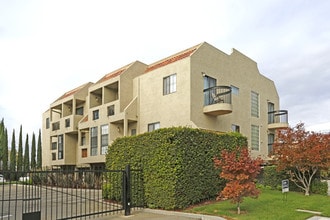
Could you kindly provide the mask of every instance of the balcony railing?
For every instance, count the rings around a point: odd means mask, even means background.
[[[268,112],[268,128],[270,129],[281,128],[288,127],[288,111],[286,110],[278,110],[274,111]]]
[[[204,90],[204,104],[203,113],[215,116],[221,115],[228,114],[232,112],[231,97],[231,87],[227,86],[216,86]]]
[[[52,131],[55,131],[60,129],[60,122],[54,122],[56,123],[52,123]]]
[[[227,86],[217,86],[206,89],[204,89],[204,106],[220,103],[224,103],[231,104],[231,87]]]

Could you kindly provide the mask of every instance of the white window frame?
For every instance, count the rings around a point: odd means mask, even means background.
[[[107,125],[102,125],[101,128],[101,155],[103,155],[107,153],[108,144],[109,144],[108,140],[109,130],[109,125],[105,124]]]
[[[235,124],[231,124],[233,125],[231,126],[232,132],[236,132],[240,133],[240,126]]]
[[[177,77],[176,73],[174,74],[173,74],[163,78],[163,95],[171,94],[172,93],[176,92],[177,82]]]
[[[251,91],[251,115],[252,117],[256,117],[259,118],[259,94],[257,92]]]
[[[237,95],[239,95],[239,88],[235,86],[231,85],[231,90],[232,94]]]
[[[155,122],[157,123],[152,123],[148,124],[148,132],[151,132],[160,128],[160,122]]]
[[[251,148],[252,150],[259,151],[260,149],[260,127],[257,125],[251,125]]]
[[[98,141],[98,127],[91,127],[90,130],[90,154],[91,156],[95,156],[97,155]]]

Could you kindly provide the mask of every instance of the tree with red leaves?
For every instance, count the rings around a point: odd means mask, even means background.
[[[232,203],[237,203],[237,213],[240,214],[240,205],[243,201],[244,197],[248,197],[257,198],[260,192],[256,187],[255,180],[261,169],[260,165],[262,164],[261,158],[252,159],[249,154],[248,148],[244,147],[245,148],[239,148],[235,151],[231,151],[223,150],[221,153],[221,159],[215,158],[214,161],[216,167],[221,169],[220,177],[224,178],[228,181],[224,189],[222,190],[217,199],[231,199]]]
[[[273,145],[273,154],[278,170],[287,170],[290,175],[290,180],[297,186],[303,190],[306,196],[310,194],[310,187],[313,179],[318,171],[322,169],[328,169],[330,166],[330,135],[306,131],[303,123],[298,123],[295,127],[291,128],[282,129],[278,131],[276,140]]]

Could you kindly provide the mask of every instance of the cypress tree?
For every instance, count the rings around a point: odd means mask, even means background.
[[[38,139],[37,148],[37,166],[36,164],[37,169],[41,169],[42,167],[42,156],[41,141],[41,130],[39,129]]]
[[[23,163],[24,171],[29,171],[30,164],[29,157],[29,138],[27,133],[26,138],[25,146],[24,155],[24,161]]]
[[[16,147],[15,134],[15,130],[13,130],[12,137],[11,145],[10,160],[10,166],[9,168],[11,175],[10,179],[12,180],[16,180],[16,174],[15,176],[16,168]]]
[[[33,132],[32,139],[31,154],[31,169],[34,170],[35,170],[36,166],[36,146],[35,135]]]
[[[20,126],[19,139],[18,151],[17,160],[17,170],[19,174],[20,175],[21,175],[20,172],[23,171],[23,150],[22,133],[22,125]]]
[[[6,127],[4,130],[4,138],[3,153],[3,160],[2,158],[3,164],[3,169],[4,171],[8,171],[8,135]],[[8,176],[5,177],[8,178]]]
[[[4,125],[4,119],[2,118],[0,125],[0,169],[2,169],[3,159],[3,150],[5,143]]]

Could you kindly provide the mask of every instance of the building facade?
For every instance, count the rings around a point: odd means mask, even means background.
[[[118,137],[135,135],[165,127],[182,126],[225,132],[236,131],[247,137],[252,156],[268,157],[275,135],[276,129],[288,126],[288,111],[280,110],[279,97],[274,82],[259,73],[256,62],[234,49],[230,55],[222,52],[208,43],[204,42],[195,46],[149,65],[137,61],[125,66],[106,75],[95,83],[87,83],[66,93],[56,100],[43,115],[42,137],[43,143],[43,167],[67,169],[100,168],[104,167],[106,151],[109,145]]]

